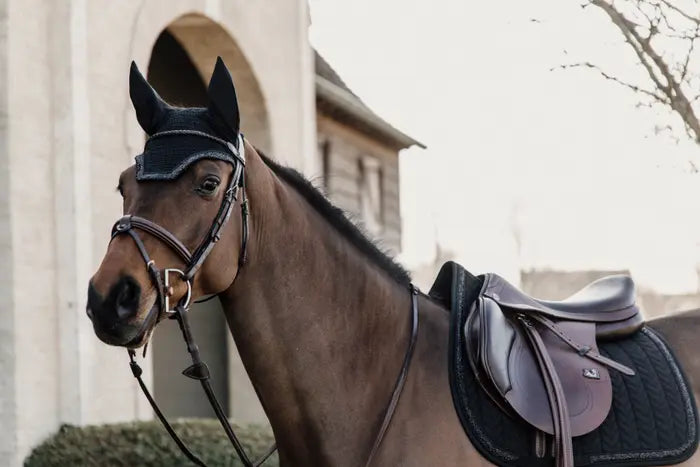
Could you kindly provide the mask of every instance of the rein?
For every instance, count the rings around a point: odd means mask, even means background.
[[[191,330],[188,318],[194,276],[220,238],[220,232],[229,219],[240,189],[241,197],[242,235],[239,267],[243,266],[247,259],[248,221],[249,211],[245,188],[245,158],[244,141],[242,135],[238,135],[238,149],[231,143],[199,131],[179,130],[156,133],[149,138],[163,137],[170,135],[191,135],[209,138],[225,146],[232,156],[234,169],[220,207],[204,240],[193,253],[167,229],[147,219],[131,215],[125,215],[114,224],[111,238],[126,234],[132,238],[144,261],[152,282],[156,288],[158,304],[156,322],[164,316],[177,320],[193,364],[182,371],[183,375],[200,382],[210,404],[242,463],[246,467],[259,467],[278,449],[275,443],[257,460],[251,461],[235,433],[209,382],[210,374],[208,367],[201,358]],[[369,467],[380,447],[394,414],[406,380],[417,338],[418,318],[417,290],[411,283],[411,332],[408,346],[401,369],[365,466]],[[183,454],[195,465],[206,467],[205,463],[187,447],[174,430],[156,403],[141,376],[143,371],[136,361],[134,349],[128,349],[129,363],[132,372],[157,417]],[[182,259],[186,265],[184,270],[173,268],[158,269],[149,255],[137,230],[147,233],[164,243]],[[174,292],[169,279],[172,274],[177,274],[187,287],[187,291],[174,308],[170,308],[170,298]],[[153,319],[153,309],[146,319],[147,324]]]

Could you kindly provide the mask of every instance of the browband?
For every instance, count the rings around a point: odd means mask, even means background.
[[[207,133],[195,130],[168,130],[153,134],[147,139],[146,143],[155,139],[167,136],[190,135],[203,137],[217,142],[226,147],[239,162],[245,165],[245,154],[242,135],[240,132],[237,138],[238,148],[230,142]]]

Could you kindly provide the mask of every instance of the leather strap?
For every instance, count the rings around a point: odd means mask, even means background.
[[[130,215],[125,215],[115,223],[112,232],[112,239],[120,234],[129,232],[133,229],[139,229],[155,237],[170,247],[187,264],[191,262],[192,255],[184,244],[167,230],[155,223],[147,219],[141,217]],[[142,250],[142,256],[145,254]]]
[[[529,341],[534,354],[544,382],[553,419],[554,433],[554,454],[556,467],[573,467],[573,448],[569,414],[565,394],[555,366],[549,354],[542,338],[532,321],[536,321],[550,330],[565,343],[574,349],[579,355],[593,360],[630,376],[636,374],[633,370],[620,363],[601,355],[590,347],[580,345],[568,336],[556,323],[541,315],[535,313],[527,315],[518,314],[517,318]]]
[[[192,280],[194,276],[201,266],[211,250],[220,239],[220,232],[223,227],[228,221],[234,204],[237,199],[238,188],[243,186],[243,164],[237,164],[231,177],[219,210],[207,234],[200,245],[187,263],[188,265],[183,278],[185,280]],[[242,226],[245,235],[247,238],[247,211],[243,214],[243,221],[246,224]],[[241,252],[239,257],[245,254],[246,245],[242,242]]]
[[[590,347],[581,345],[577,343],[566,334],[556,323],[541,315],[533,314],[528,317],[547,327],[564,342],[575,350],[579,355],[583,356],[607,366],[629,376],[635,376],[635,371],[625,365],[615,361],[600,354]]]
[[[129,348],[130,367],[134,376],[137,380],[140,387],[159,420],[184,455],[192,462],[196,465],[202,467],[206,467],[206,464],[197,456],[189,450],[189,449],[179,437],[159,408],[141,377],[143,370],[138,364],[135,359],[135,352]]]
[[[185,308],[178,306],[175,315],[177,319],[189,352],[193,361],[193,365],[183,370],[183,374],[190,378],[199,380],[203,387],[210,403],[234,447],[241,461],[245,467],[259,467],[273,454],[276,449],[275,443],[259,458],[253,463],[248,457],[244,451],[210,385],[208,367],[200,358],[198,348],[193,338],[187,318],[187,312]],[[130,349],[129,353],[131,370],[145,396],[161,423],[184,455],[197,466],[206,467],[205,463],[189,449],[172,427],[158,406],[141,377],[143,371],[135,359],[135,352]]]
[[[245,172],[241,172],[241,189],[242,193],[241,200],[242,227],[241,253],[239,256],[239,267],[243,266],[247,260],[248,227],[249,208],[247,196]]]
[[[179,325],[193,364],[182,372],[187,377],[198,380],[202,386],[211,406],[233,446],[239,458],[245,467],[258,467],[277,449],[274,443],[266,454],[254,462],[250,460],[231,426],[225,413],[214,393],[209,381],[210,377],[208,367],[201,359],[198,347],[194,341],[188,318],[188,310],[179,304],[176,308],[175,316]]]
[[[388,406],[387,406],[383,420],[372,447],[365,465],[366,467],[370,466],[383,440],[394,414],[404,386],[417,339],[418,323],[418,311],[417,296],[418,292],[414,285],[410,283],[411,303],[411,331],[408,348],[397,380]]]
[[[556,467],[574,467],[573,454],[573,448],[568,408],[564,391],[553,362],[539,333],[528,319],[521,315],[518,318],[532,346],[548,395],[548,399],[553,419],[555,444],[554,445],[554,454]]]

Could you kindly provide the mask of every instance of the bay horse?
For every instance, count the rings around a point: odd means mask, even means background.
[[[385,255],[301,175],[270,160],[240,136],[237,99],[229,73],[219,59],[210,83],[208,108],[182,109],[165,104],[132,64],[129,89],[139,122],[150,138],[145,150],[162,165],[145,166],[143,158],[120,174],[119,185],[125,214],[149,221],[175,238],[167,240],[162,232],[142,227],[135,238],[129,224],[120,235],[119,223],[101,264],[89,284],[87,313],[99,338],[109,344],[135,349],[146,345],[156,324],[170,311],[160,303],[165,296],[172,304],[214,293],[220,298],[232,336],[277,440],[281,466],[356,466],[367,465],[401,372],[412,337],[411,311],[413,297],[408,272]],[[415,296],[419,325],[413,355],[392,417],[371,465],[398,466],[472,466],[491,465],[472,447],[455,412],[448,380],[448,350],[449,310],[420,292]],[[694,349],[700,330],[700,311],[653,320],[650,325],[663,333],[678,355],[694,388],[700,388],[700,355]],[[177,241],[190,252],[208,250],[192,273],[172,242]],[[156,265],[179,269],[164,288]],[[220,210],[230,198],[235,213],[227,223]],[[214,240],[209,240],[214,220],[223,220]],[[700,465],[698,453],[683,465]],[[245,164],[244,184],[236,168]],[[245,160],[237,161],[229,155],[244,154]],[[170,166],[163,158],[171,157],[178,163]]]

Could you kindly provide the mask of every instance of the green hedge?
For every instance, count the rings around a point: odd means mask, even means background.
[[[63,425],[57,433],[35,448],[25,462],[25,467],[106,466],[117,466],[130,467],[134,466],[155,467],[192,466],[184,456],[158,421],[150,421],[79,427]],[[235,452],[218,421],[211,419],[181,419],[173,422],[174,429],[195,454],[209,466],[238,466],[242,465],[236,458]],[[250,457],[255,459],[264,452],[274,440],[270,429],[255,425],[242,426],[233,424],[235,430]],[[274,467],[279,466],[276,452],[263,466]]]

